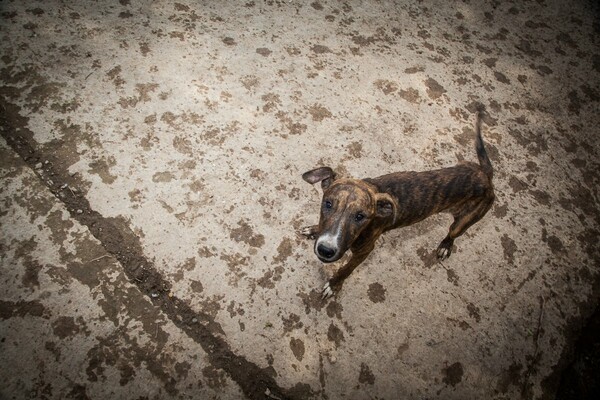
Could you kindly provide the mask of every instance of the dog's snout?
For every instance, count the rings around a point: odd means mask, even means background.
[[[323,244],[319,244],[317,247],[317,251],[318,255],[325,259],[331,259],[336,253],[336,249],[330,248]]]

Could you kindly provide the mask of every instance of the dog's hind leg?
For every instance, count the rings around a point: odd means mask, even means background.
[[[491,208],[494,198],[490,197],[479,201],[471,206],[466,206],[461,208],[461,211],[453,213],[454,221],[450,227],[448,235],[445,237],[439,245],[437,251],[437,255],[438,259],[443,260],[447,259],[451,254],[454,240],[461,235],[471,226],[482,218],[487,212]]]

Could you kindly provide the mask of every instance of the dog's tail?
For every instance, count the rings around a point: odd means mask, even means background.
[[[475,125],[476,135],[476,149],[477,155],[480,165],[485,173],[491,181],[493,174],[493,170],[492,165],[490,161],[486,152],[481,134],[481,130],[482,120],[484,116],[485,111],[485,107],[482,105],[480,105],[477,110],[476,127]]]

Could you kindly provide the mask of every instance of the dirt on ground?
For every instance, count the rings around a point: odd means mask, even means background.
[[[0,358],[0,398],[295,399],[586,399],[598,395],[600,264],[600,138],[600,30],[598,5],[591,1],[464,2],[392,1],[238,1],[210,2],[123,0],[118,2],[6,1],[0,3]],[[313,243],[297,233],[318,221],[322,190],[301,180],[304,171],[329,165],[341,177],[367,178],[397,171],[423,171],[475,160],[475,113],[480,104],[486,107],[482,133],[494,170],[495,203],[487,215],[457,240],[450,259],[439,262],[434,251],[449,230],[450,216],[438,215],[382,236],[373,252],[330,300],[321,300],[321,287],[343,262],[324,265],[314,256]]]

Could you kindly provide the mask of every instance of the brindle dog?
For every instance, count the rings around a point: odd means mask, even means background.
[[[447,212],[453,215],[454,219],[448,234],[438,246],[437,257],[442,260],[450,256],[454,240],[485,215],[491,207],[495,197],[492,183],[493,169],[484,147],[481,135],[481,125],[484,111],[482,107],[477,112],[475,146],[479,163],[462,162],[453,167],[423,172],[398,172],[367,179],[338,179],[331,167],[321,167],[304,173],[301,178],[312,184],[319,182],[324,190],[319,224],[303,228],[300,233],[311,239],[315,239],[314,252],[323,263],[338,261],[349,248],[353,256],[325,285],[322,292],[323,299],[332,296],[354,269],[364,261],[372,250],[378,237],[386,231],[416,223],[436,213]]]

